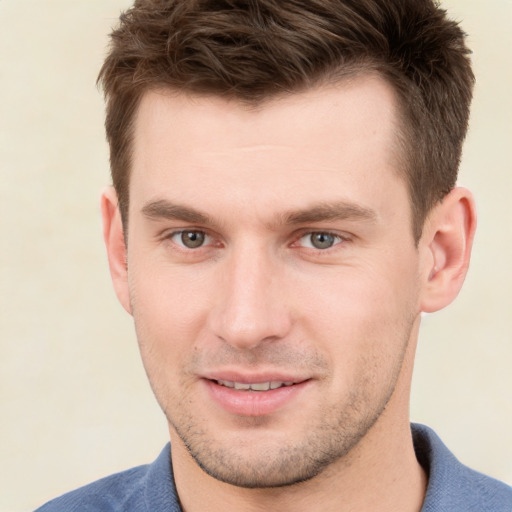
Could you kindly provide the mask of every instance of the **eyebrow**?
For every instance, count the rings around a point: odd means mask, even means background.
[[[353,220],[360,220],[374,222],[378,219],[375,210],[355,204],[342,201],[339,202],[331,202],[319,203],[304,209],[292,210],[279,215],[276,221],[270,223],[272,226],[281,224],[292,225],[321,222],[326,221]],[[142,213],[150,219],[157,220],[177,220],[189,223],[193,223],[207,225],[213,225],[217,224],[210,216],[196,209],[187,206],[174,203],[164,199],[149,202],[143,206]]]
[[[157,220],[161,219],[166,220],[178,220],[190,223],[207,224],[213,224],[212,219],[207,215],[195,209],[186,206],[173,203],[166,200],[156,200],[145,204],[142,209],[142,213],[147,217],[151,219]]]
[[[342,201],[340,202],[332,202],[316,204],[309,208],[303,210],[291,211],[284,214],[283,219],[285,224],[299,224],[320,222],[327,221],[350,220],[377,221],[377,215],[375,211],[369,208],[355,204]]]

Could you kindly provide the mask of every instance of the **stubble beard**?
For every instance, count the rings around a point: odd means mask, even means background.
[[[252,446],[253,442],[249,432],[246,443],[217,444],[210,434],[197,428],[193,421],[177,425],[168,418],[169,423],[176,432],[192,458],[204,472],[215,479],[235,486],[254,489],[275,488],[289,486],[310,480],[317,476],[333,463],[346,457],[372,427],[384,409],[389,399],[387,396],[373,416],[359,416],[354,408],[355,404],[348,404],[335,421],[327,422],[316,421],[316,425],[307,425],[307,431],[299,442],[285,444],[272,442],[265,446]]]
[[[337,461],[344,461],[350,465],[349,453],[366,435],[383,413],[395,390],[405,356],[412,327],[412,324],[405,334],[406,340],[388,378],[377,391],[372,384],[371,364],[366,366],[367,374],[359,378],[357,387],[343,404],[329,404],[320,410],[314,421],[305,426],[301,438],[295,442],[288,440],[277,442],[273,438],[256,446],[251,436],[251,429],[247,429],[247,438],[241,440],[240,435],[232,442],[220,442],[190,414],[183,414],[187,409],[183,402],[176,408],[163,408],[170,426],[177,434],[194,461],[209,475],[217,480],[243,488],[259,489],[289,486],[313,479]],[[252,421],[251,428],[265,430],[270,420],[266,418],[248,418],[245,427]],[[183,411],[176,418],[173,410]]]

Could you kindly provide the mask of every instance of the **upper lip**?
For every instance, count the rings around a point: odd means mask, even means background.
[[[254,384],[270,382],[291,382],[295,384],[308,380],[310,377],[301,376],[283,372],[268,372],[260,373],[252,371],[243,372],[239,371],[213,371],[202,374],[201,377],[208,380],[219,381],[225,381],[249,384]]]

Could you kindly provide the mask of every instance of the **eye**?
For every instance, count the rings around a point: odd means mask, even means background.
[[[322,250],[328,249],[339,243],[344,240],[339,236],[331,233],[325,232],[312,232],[300,238],[299,243],[304,247]]]
[[[210,237],[205,233],[201,231],[187,230],[183,230],[172,234],[171,239],[177,244],[186,248],[191,249],[195,249],[200,247],[204,245],[210,241]]]

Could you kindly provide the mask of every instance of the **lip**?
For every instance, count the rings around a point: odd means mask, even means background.
[[[247,383],[280,382],[289,382],[300,383],[310,379],[310,376],[302,376],[294,374],[276,371],[261,371],[259,372],[223,370],[219,371],[206,372],[200,377],[210,380],[221,380],[234,382]]]
[[[311,385],[311,379],[307,379],[276,374],[268,375],[241,375],[237,373],[224,372],[202,378],[202,382],[211,398],[215,403],[228,413],[240,416],[248,416],[252,417],[265,416],[275,413],[289,405],[299,397]],[[287,382],[294,382],[294,384],[264,391],[246,391],[227,387],[217,383],[218,380],[242,383]]]

